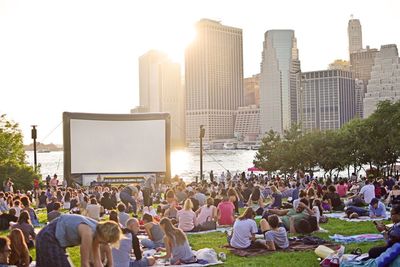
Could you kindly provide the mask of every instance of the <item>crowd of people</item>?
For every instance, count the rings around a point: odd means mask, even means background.
[[[289,245],[288,233],[308,234],[320,230],[320,224],[327,221],[326,213],[334,211],[345,211],[346,216],[351,219],[366,215],[372,218],[386,217],[386,210],[390,208],[394,227],[388,228],[380,223],[375,224],[378,231],[387,233],[387,246],[372,248],[369,253],[369,258],[377,258],[398,242],[397,233],[400,233],[400,200],[399,177],[391,176],[380,179],[369,179],[353,175],[350,179],[335,178],[321,179],[311,177],[300,172],[291,177],[284,177],[249,173],[233,174],[228,171],[219,177],[211,173],[210,180],[187,184],[177,177],[173,178],[170,184],[159,184],[152,175],[141,185],[102,185],[74,188],[59,184],[56,175],[42,186],[35,182],[32,191],[20,192],[9,179],[3,183],[3,190],[0,194],[0,230],[11,229],[8,237],[0,238],[0,264],[8,264],[27,267],[32,259],[29,254],[29,248],[36,247],[36,266],[70,266],[70,261],[66,252],[67,247],[80,246],[81,266],[153,266],[158,258],[170,264],[183,264],[197,262],[196,257],[189,244],[186,234],[194,232],[213,230],[217,227],[232,227],[232,232],[227,233],[227,241],[232,248],[243,249],[256,247],[269,250],[286,249]],[[37,211],[33,207],[47,211],[47,220],[45,226],[38,223]],[[142,254],[144,249],[157,250],[152,256]],[[263,239],[256,239],[256,234],[263,234]],[[36,234],[36,226],[44,227]],[[256,224],[256,215],[260,220]],[[245,208],[240,215],[240,208]]]

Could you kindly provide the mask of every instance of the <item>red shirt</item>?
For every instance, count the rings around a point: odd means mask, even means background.
[[[233,225],[234,221],[233,212],[234,214],[235,207],[232,202],[228,201],[223,201],[219,203],[217,208],[219,211],[220,216],[219,221],[218,220],[219,225]]]

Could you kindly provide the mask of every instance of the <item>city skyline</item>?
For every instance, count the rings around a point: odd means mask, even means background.
[[[61,121],[62,111],[75,111],[101,113],[129,113],[130,109],[139,104],[138,57],[150,49],[157,49],[165,52],[182,66],[184,49],[194,34],[194,23],[203,18],[218,19],[224,24],[243,29],[243,42],[244,78],[259,73],[264,32],[273,29],[295,29],[303,71],[323,70],[332,61],[339,58],[348,60],[347,24],[351,14],[361,21],[363,29],[363,45],[378,49],[382,44],[400,43],[400,36],[395,34],[400,21],[396,11],[400,6],[395,0],[382,1],[337,1],[328,11],[322,1],[284,1],[277,3],[261,3],[257,1],[184,1],[151,1],[144,3],[134,3],[127,1],[111,4],[104,1],[85,1],[62,3],[51,1],[24,2],[20,1],[0,1],[0,85],[1,98],[0,113],[7,113],[8,117],[21,124],[26,143],[30,142],[30,124],[38,124],[39,141],[61,143],[62,137],[61,126],[47,138],[43,140]]]

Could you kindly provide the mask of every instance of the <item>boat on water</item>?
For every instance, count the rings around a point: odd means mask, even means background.
[[[196,150],[200,149],[200,144],[198,143],[190,143],[187,148],[190,150]],[[211,148],[210,144],[206,143],[204,143],[203,146],[203,150],[207,150],[211,149]]]
[[[48,149],[40,149],[36,152],[39,153],[49,153],[52,152]]]
[[[225,144],[224,142],[223,149],[228,150],[232,150],[236,149],[236,144],[231,142],[226,142]]]

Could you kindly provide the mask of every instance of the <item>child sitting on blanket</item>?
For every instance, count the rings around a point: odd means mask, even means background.
[[[269,250],[276,250],[277,248],[284,249],[289,248],[289,241],[287,235],[286,229],[282,226],[280,226],[279,217],[275,215],[268,216],[268,222],[265,218],[260,221],[260,226],[261,230],[264,234],[265,240],[256,241],[262,244]]]
[[[165,249],[160,249],[166,251],[166,255],[160,256],[155,255],[156,258],[165,258],[170,260],[171,265],[188,264],[197,262],[196,258],[192,251],[186,236],[184,232],[180,229],[173,226],[170,219],[164,218],[160,220],[160,225],[165,234],[164,241],[165,245]]]

